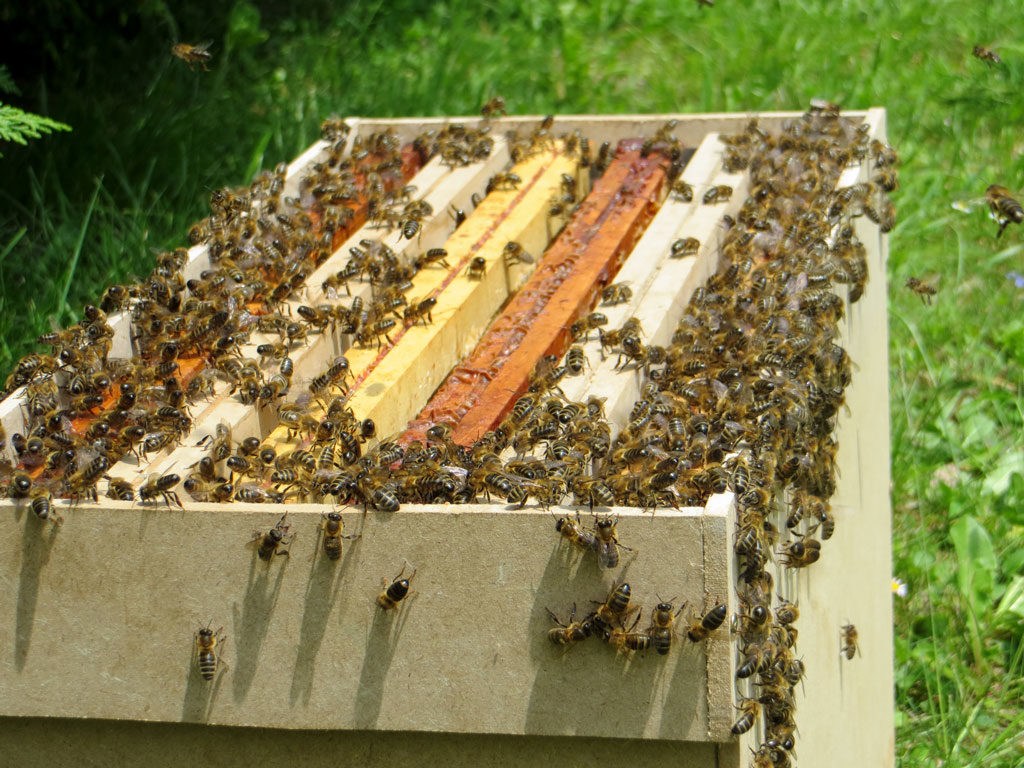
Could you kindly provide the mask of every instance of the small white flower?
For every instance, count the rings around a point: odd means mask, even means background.
[[[891,581],[892,592],[902,598],[906,597],[908,593],[907,584],[900,579],[894,577]]]

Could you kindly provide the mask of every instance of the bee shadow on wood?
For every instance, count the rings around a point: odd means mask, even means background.
[[[16,670],[21,672],[26,665],[30,646],[39,590],[40,575],[43,568],[47,563],[59,529],[54,525],[41,522],[34,514],[26,513],[23,527],[21,565],[16,611],[14,653]],[[42,531],[45,525],[49,525],[49,532]],[[15,513],[16,519],[19,513],[20,504]]]
[[[384,684],[403,628],[416,594],[412,594],[394,610],[386,610],[377,606],[367,638],[366,650],[356,695],[355,728],[372,728],[376,723],[382,704]]]
[[[550,608],[563,624],[567,624],[575,601],[575,621],[582,622],[607,598],[611,584],[598,565],[595,553],[584,551],[574,570],[567,572],[567,556],[563,549],[566,545],[560,542],[553,551],[536,591],[537,598],[530,616],[529,653],[537,668],[530,693],[525,727],[528,732],[554,735],[583,734],[597,722],[617,722],[615,737],[642,737],[649,715],[650,690],[663,663],[661,658],[649,651],[628,661],[596,635],[567,647],[561,647],[548,638],[548,631],[558,627],[547,613]],[[632,557],[615,574],[615,583],[625,582]],[[568,566],[572,567],[576,560],[570,558]]]
[[[265,638],[280,591],[289,556],[283,556],[284,562],[276,562],[280,558],[272,556],[270,563],[260,559],[254,550],[251,564],[248,583],[240,612],[237,603],[234,607],[234,633],[236,652],[236,667],[233,677],[233,693],[236,703],[244,700],[255,676],[261,647]]]
[[[684,610],[675,621],[676,633],[668,657],[661,657],[652,651],[650,661],[654,661],[660,668],[650,696],[652,703],[660,701],[661,711],[658,733],[661,738],[678,739],[680,735],[691,731],[694,721],[708,711],[707,663],[708,639],[695,644],[687,638],[687,611]],[[734,652],[725,628],[724,652],[730,654]],[[716,650],[721,650],[722,643],[716,643]]]
[[[325,555],[322,544],[322,530],[316,543],[306,590],[305,603],[296,659],[290,693],[290,700],[293,705],[301,697],[303,705],[308,705],[312,692],[315,660],[323,640],[329,615],[337,597],[346,572],[351,568],[357,558],[357,547],[362,538],[357,538],[346,542],[340,562],[332,561]]]
[[[205,680],[200,673],[197,665],[194,644],[192,651],[189,655],[187,663],[186,689],[183,702],[182,713],[182,722],[190,722],[203,723],[208,722],[216,699],[222,684],[224,669],[218,668],[214,681]],[[226,663],[219,659],[219,667],[227,667]]]

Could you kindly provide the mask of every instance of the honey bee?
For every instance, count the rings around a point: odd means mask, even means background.
[[[323,515],[320,526],[324,536],[324,552],[330,560],[337,560],[341,558],[343,553],[343,539],[356,539],[360,535],[342,535],[343,527],[343,520],[340,514],[332,511]]]
[[[71,499],[79,499],[83,496],[90,498],[94,501],[98,500],[98,495],[96,489],[96,484],[100,478],[110,465],[109,459],[101,455],[93,459],[85,466],[71,474],[63,483],[64,491]],[[11,481],[13,485],[18,476],[17,472]]]
[[[684,605],[676,610],[670,601],[659,601],[652,613],[652,622],[648,630],[654,647],[658,654],[667,655],[671,647],[675,633],[674,626],[675,618],[682,612]]]
[[[920,296],[923,304],[931,304],[932,298],[937,292],[937,288],[915,277],[912,276],[907,278],[905,285],[908,289]]]
[[[447,269],[451,266],[447,261],[448,251],[443,248],[431,248],[416,258],[414,264],[417,269],[422,269],[426,266],[432,264],[437,264]]]
[[[761,711],[761,705],[758,700],[744,697],[736,708],[740,711],[741,715],[731,728],[731,732],[736,735],[740,735],[750,730],[753,726]]]
[[[852,660],[855,655],[860,655],[860,649],[858,643],[858,632],[856,628],[853,624],[847,624],[842,627],[842,640],[841,653],[848,660]]]
[[[534,259],[517,241],[509,241],[505,246],[503,250],[503,256],[507,267],[513,266],[520,263],[525,263],[530,264],[534,263]]]
[[[408,563],[405,562],[399,574],[389,583],[386,578],[382,578],[382,590],[376,599],[377,605],[384,610],[397,609],[398,604],[416,591],[409,592],[410,583],[417,570],[413,569],[408,578],[401,578]]]
[[[614,156],[614,152],[609,141],[605,141],[600,145],[597,157],[591,166],[592,178],[597,178],[603,175],[611,163]]]
[[[776,618],[779,624],[786,625],[790,624],[796,621],[799,616],[799,611],[797,605],[793,603],[780,598],[779,605],[775,608]]]
[[[720,627],[726,619],[728,610],[726,604],[720,603],[715,606],[690,624],[687,635],[692,642],[699,642],[707,638],[709,634]]]
[[[593,625],[589,619],[579,622],[575,621],[576,604],[574,604],[567,624],[562,623],[550,609],[545,608],[549,616],[559,626],[549,630],[547,635],[549,640],[557,645],[569,646],[589,638],[593,632]]]
[[[604,637],[605,642],[615,646],[618,652],[630,654],[634,652],[646,650],[652,646],[653,642],[652,636],[647,632],[636,632],[635,629],[640,619],[639,613],[629,629],[621,628],[613,628],[610,632],[605,632]]]
[[[288,545],[294,540],[295,534],[288,534],[290,526],[283,524],[288,513],[285,512],[271,530],[265,531],[254,531],[251,541],[258,541],[257,553],[260,559],[270,561],[274,555],[289,555],[289,550],[279,548]]]
[[[601,603],[591,618],[596,628],[603,632],[611,632],[616,623],[623,624],[626,616],[634,611],[639,611],[640,607],[630,608],[631,590],[629,583],[614,584],[606,600]]]
[[[181,502],[176,492],[172,490],[181,480],[180,476],[172,473],[163,475],[152,473],[144,484],[138,490],[139,500],[144,503],[161,497],[169,507],[172,502],[180,508],[182,508]]]
[[[619,560],[618,547],[632,552],[632,548],[620,544],[617,538],[616,527],[617,519],[607,518],[597,521],[596,528],[598,536],[598,548],[597,548],[599,567],[603,570],[617,567]]]
[[[108,478],[109,483],[108,486],[107,497],[113,499],[121,501],[134,501],[135,495],[134,490],[130,482],[121,478]]]
[[[486,119],[490,119],[497,115],[507,115],[505,100],[500,96],[495,96],[485,103],[481,109],[481,115]]]
[[[602,301],[604,304],[611,305],[627,302],[633,297],[633,290],[625,283],[614,283],[605,287],[602,291]]]
[[[209,681],[213,679],[219,667],[227,664],[219,658],[216,648],[218,642],[222,643],[226,640],[226,636],[222,635],[223,627],[214,632],[209,628],[210,624],[204,627],[200,626],[194,637],[196,663],[202,678]]]
[[[671,183],[670,192],[676,199],[682,202],[692,202],[694,193],[692,185],[680,179],[677,179]]]
[[[670,258],[681,258],[695,255],[699,252],[700,246],[700,241],[692,237],[678,239],[672,243],[670,251]]]
[[[992,184],[986,190],[986,199],[994,217],[1000,225],[996,238],[1000,237],[1007,225],[1011,222],[1021,224],[1024,220],[1024,209],[1018,201],[1010,196],[1009,190],[1002,186]]]
[[[781,562],[788,567],[795,568],[807,567],[817,561],[820,557],[821,543],[815,539],[802,539],[787,545],[779,554],[786,559]]]
[[[213,41],[207,40],[195,45],[184,43],[177,43],[173,45],[171,51],[174,56],[186,62],[189,66],[190,70],[194,70],[194,64],[200,64],[204,71],[209,71],[206,65],[212,58],[212,54],[208,50]]]
[[[490,178],[486,187],[486,193],[489,194],[493,191],[498,190],[516,190],[523,181],[517,174],[510,172],[500,172]]]
[[[49,521],[53,522],[54,526],[58,527],[63,524],[63,519],[57,512],[53,505],[52,497],[48,488],[41,486],[34,486],[30,493],[30,507],[38,519],[44,522]]]
[[[476,256],[471,260],[466,272],[467,279],[482,279],[486,272],[487,263],[485,258],[481,256]]]
[[[573,345],[567,350],[565,360],[565,366],[567,369],[567,375],[577,376],[581,374],[587,361],[586,355],[582,346],[578,345]]]
[[[974,46],[972,50],[972,55],[985,63],[991,67],[1002,63],[1001,59],[996,52],[986,47],[979,44]]]
[[[713,204],[727,201],[731,198],[733,191],[732,187],[725,185],[716,185],[709,188],[703,196],[702,200],[704,204]]]

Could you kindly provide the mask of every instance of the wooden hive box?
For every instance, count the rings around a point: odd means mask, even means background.
[[[7,618],[0,629],[0,753],[19,766],[51,763],[58,754],[76,754],[85,764],[152,765],[198,759],[218,765],[300,759],[307,765],[550,764],[557,761],[671,761],[688,766],[747,766],[762,728],[734,737],[737,649],[724,629],[699,645],[680,640],[666,658],[649,652],[626,660],[594,640],[563,651],[547,641],[550,608],[565,621],[574,602],[580,615],[607,594],[614,578],[627,579],[646,616],[660,597],[704,609],[721,600],[735,613],[734,496],[725,492],[699,508],[645,510],[617,507],[623,568],[601,572],[593,555],[573,553],[554,532],[553,517],[576,511],[497,505],[404,505],[398,513],[342,509],[348,541],[341,562],[329,561],[317,545],[323,505],[183,502],[183,510],[107,500],[60,509],[67,520],[59,530],[40,524],[24,504],[0,499],[7,532],[0,543],[0,610]],[[777,588],[801,606],[799,651],[809,672],[797,695],[800,762],[890,766],[893,761],[891,597],[885,235],[863,216],[854,223],[868,254],[869,281],[861,301],[847,306],[840,336],[857,368],[839,419],[839,488],[831,503],[840,525],[826,555],[812,569],[778,569]],[[421,270],[414,295],[439,295],[433,325],[408,328],[393,339],[401,356],[351,348],[351,339],[323,333],[293,355],[308,377],[343,350],[364,387],[355,397],[357,413],[372,413],[386,435],[403,428],[474,344],[493,315],[529,277],[530,265],[504,268],[501,248],[511,239],[538,255],[553,236],[546,206],[563,173],[585,177],[558,149],[517,166],[524,185],[488,198],[453,235],[448,209],[470,209],[470,198],[509,160],[509,146],[499,137],[490,158],[455,170],[431,160],[411,180],[434,208],[415,248],[448,245],[452,270]],[[693,203],[665,199],[616,269],[634,289],[633,303],[609,309],[610,316],[638,315],[652,343],[667,343],[692,291],[717,269],[717,222],[739,208],[747,191],[746,174],[723,172],[721,134],[741,132],[749,115],[559,116],[557,132],[580,130],[595,143],[650,135],[672,118],[679,141],[694,149],[682,177],[699,191]],[[115,466],[110,473],[140,485],[148,472],[179,470],[203,455],[193,444],[227,422],[238,437],[271,437],[277,420],[220,390],[215,398],[194,408],[195,428],[183,447],[151,457],[146,466]],[[612,376],[591,343],[591,370],[564,385],[568,397],[602,396],[611,422],[623,426],[639,389],[639,377]],[[212,683],[198,676],[192,635],[207,622],[223,629],[222,668]],[[256,529],[268,530],[287,511],[294,538],[288,556],[261,561],[248,543]],[[445,119],[348,119],[355,135],[390,128],[406,143]],[[378,611],[374,598],[405,564],[416,570],[412,595],[398,612]],[[0,417],[8,434],[25,429],[22,403],[17,392],[0,405]],[[849,662],[840,655],[840,628],[851,621],[859,628],[862,656]],[[736,190],[728,204],[701,206],[699,190],[725,182]],[[873,109],[843,114],[868,123],[872,137],[885,141],[885,112]],[[668,245],[686,234],[702,242],[696,257],[666,259]],[[130,319],[113,317],[115,355],[131,355]],[[473,253],[485,256],[488,266],[479,281],[456,280]],[[327,149],[321,141],[289,166],[289,184]],[[342,263],[333,258],[307,280],[312,293]],[[201,247],[191,249],[187,274],[197,275],[210,262]],[[800,116],[795,112],[758,115],[769,131]],[[865,180],[868,163],[848,168],[840,187]],[[538,117],[495,120],[495,126],[532,126]]]

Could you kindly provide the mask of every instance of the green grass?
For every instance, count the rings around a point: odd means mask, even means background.
[[[375,1],[333,10],[314,4],[306,20],[293,15],[261,21],[246,4],[235,4],[225,36],[215,41],[212,72],[191,72],[159,47],[129,49],[131,90],[90,70],[72,90],[60,91],[51,82],[41,112],[73,125],[74,133],[40,139],[28,148],[5,147],[0,167],[0,369],[7,370],[53,322],[66,324],[107,285],[146,271],[154,250],[180,244],[189,223],[202,215],[211,188],[246,181],[258,169],[293,157],[314,139],[320,120],[332,113],[358,115],[472,114],[491,95],[502,94],[516,113],[800,110],[818,96],[858,109],[881,104],[889,109],[888,135],[903,157],[902,189],[893,196],[901,217],[890,239],[890,337],[895,575],[907,582],[909,595],[896,601],[897,758],[901,766],[1017,766],[1024,760],[1024,642],[1024,457],[1020,438],[1024,424],[1024,291],[1003,275],[1024,269],[1024,230],[1011,226],[999,241],[983,207],[965,214],[950,204],[980,197],[990,182],[1021,189],[1024,159],[1017,133],[1024,117],[1024,26],[1016,2],[881,2],[720,0],[713,9],[666,1],[531,3],[495,0],[480,6]],[[940,278],[935,304],[927,307],[901,286],[908,275]],[[995,46],[1006,63],[992,70],[969,55],[975,42]],[[182,26],[181,38],[196,41],[208,34]]]

